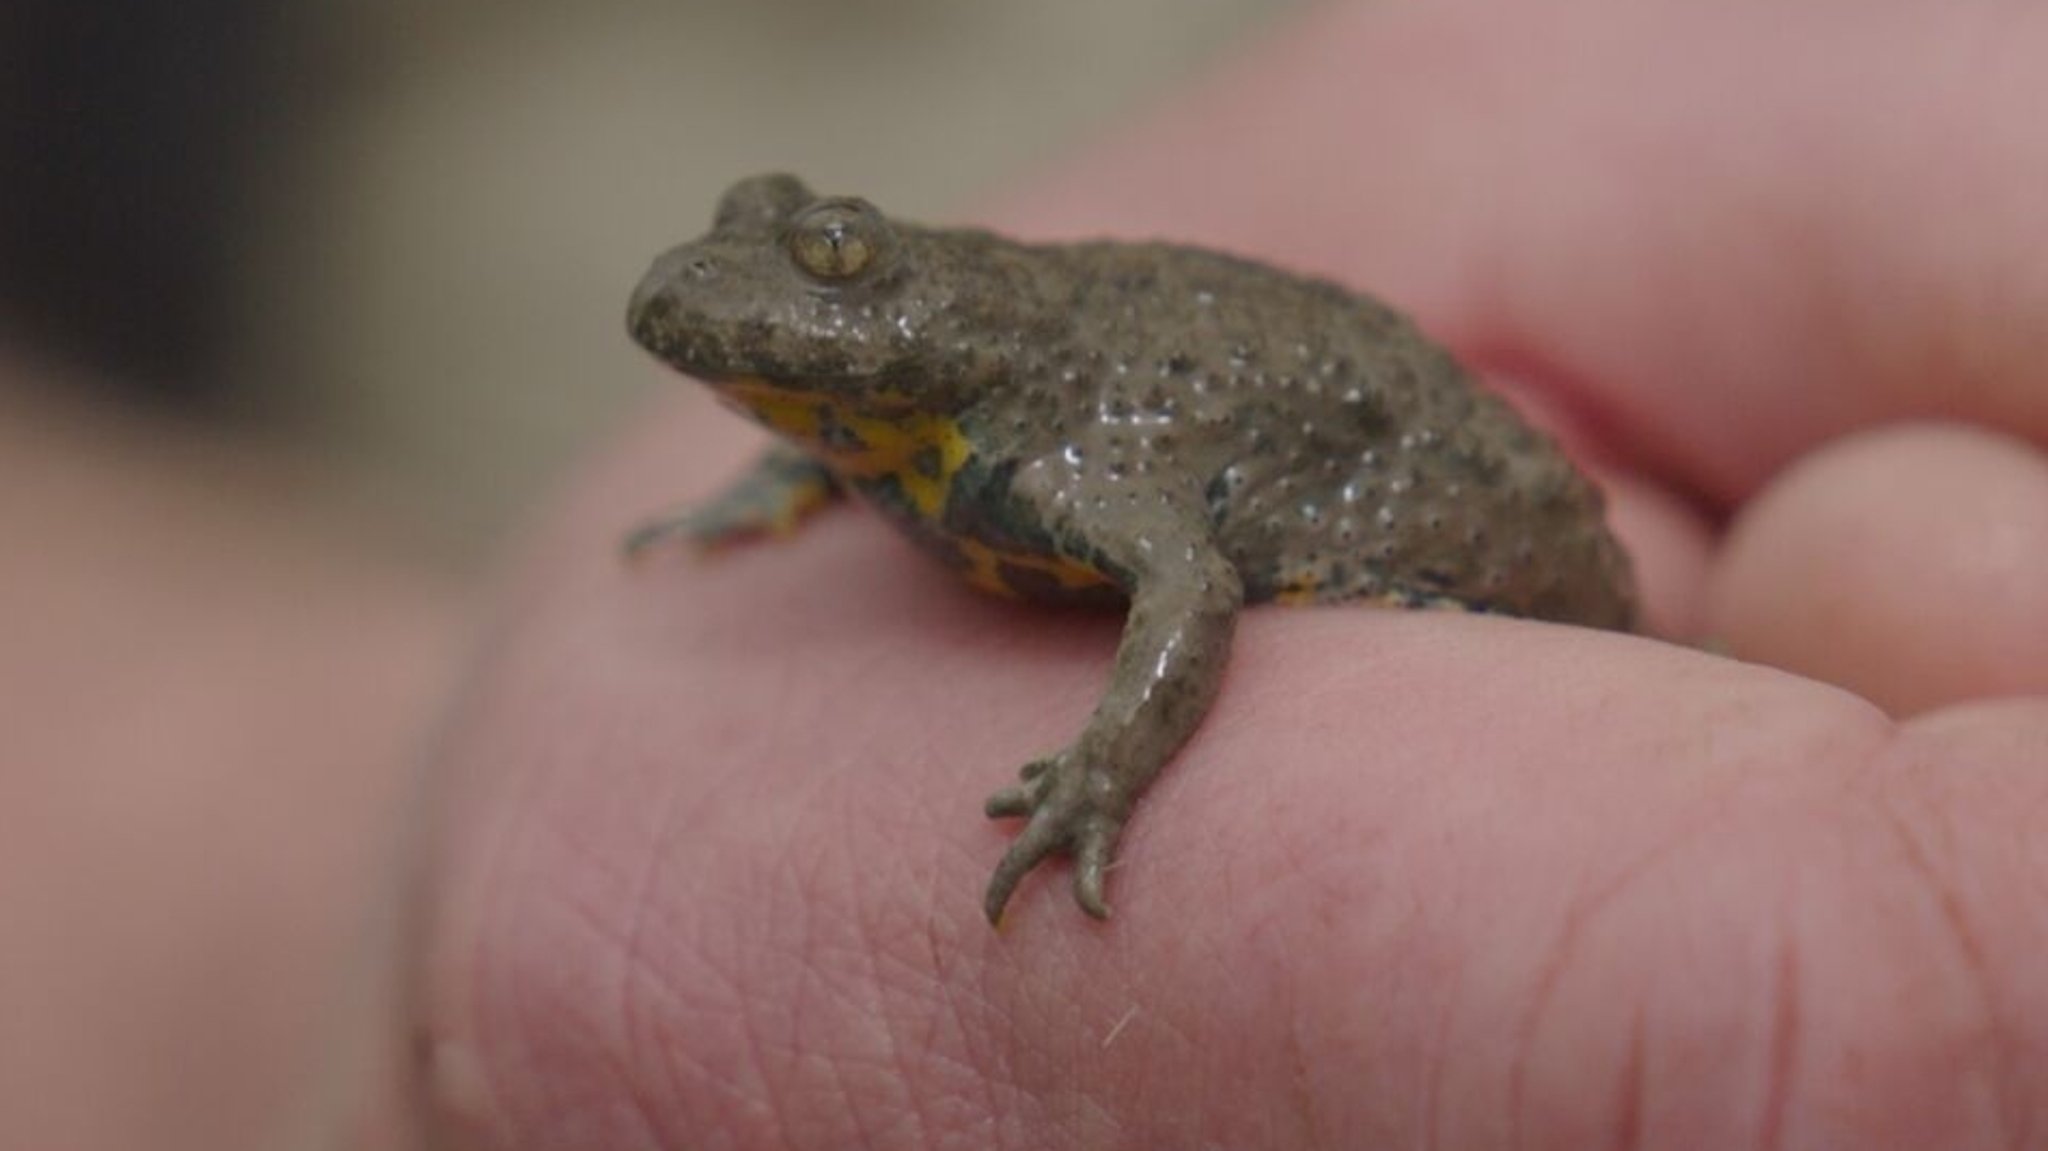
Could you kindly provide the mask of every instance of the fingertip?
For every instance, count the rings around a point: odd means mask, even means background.
[[[1835,443],[1790,468],[1739,515],[1710,579],[1707,609],[1712,630],[1737,656],[1793,670],[1849,688],[1902,716],[1970,698],[2048,690],[2048,560],[2048,455],[2020,441],[1967,427],[1922,424],[1869,433]]]

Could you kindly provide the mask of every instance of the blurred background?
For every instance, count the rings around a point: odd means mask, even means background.
[[[1289,7],[1274,0],[1041,0],[1029,5],[963,5],[942,0],[778,0],[425,6],[387,2],[285,6],[248,0],[197,0],[170,7],[140,0],[12,0],[0,22],[0,59],[10,80],[1,113],[0,313],[10,340],[79,366],[67,382],[303,449],[373,504],[401,510],[461,558],[487,544],[571,454],[660,379],[621,336],[625,294],[656,250],[702,229],[718,191],[742,173],[791,168],[824,189],[861,193],[909,217],[947,217]]]
[[[404,1147],[403,906],[421,895],[418,831],[432,821],[420,740],[451,684],[495,546],[554,479],[652,388],[679,386],[629,346],[621,327],[626,294],[656,250],[704,228],[717,193],[740,174],[786,168],[909,217],[954,217],[1298,5],[1268,0],[1044,0],[1010,5],[921,0],[416,4],[387,0],[285,5],[247,0],[10,0],[0,7],[0,783],[0,1149]]]

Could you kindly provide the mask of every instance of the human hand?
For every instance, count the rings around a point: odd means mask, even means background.
[[[483,1146],[1562,1146],[2022,1145],[2048,1127],[2048,909],[2048,703],[2048,468],[2036,445],[2048,440],[2048,232],[2038,222],[2048,18],[2028,5],[1583,3],[1324,9],[1227,76],[996,214],[1026,232],[1164,233],[1250,251],[1382,293],[1520,393],[1603,475],[1659,623],[1864,692],[1654,642],[1500,619],[1345,610],[1251,612],[1211,718],[1143,803],[1123,844],[1113,925],[1087,923],[1045,877],[1026,885],[999,935],[979,920],[979,887],[1008,834],[975,814],[1009,766],[1076,728],[1100,686],[1116,624],[977,600],[859,515],[831,515],[788,545],[629,573],[615,559],[622,530],[665,498],[708,489],[752,448],[689,396],[652,421],[560,507],[506,601],[500,632],[446,730],[448,864],[426,1001],[432,1091],[450,1127]]]

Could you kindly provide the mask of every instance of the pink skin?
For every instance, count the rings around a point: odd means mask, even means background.
[[[1081,918],[1056,872],[1026,882],[1000,935],[978,918],[980,883],[1008,836],[976,815],[983,793],[1077,724],[1101,687],[1116,621],[1009,607],[973,596],[858,513],[835,513],[787,544],[628,571],[615,560],[619,533],[672,496],[709,491],[753,446],[682,391],[568,497],[535,541],[445,738],[447,863],[424,998],[431,1109],[464,1144],[499,1148],[2021,1146],[2048,1136],[2048,489],[2048,233],[2040,224],[2048,17],[2029,4],[1566,3],[1333,6],[991,217],[1025,232],[1164,232],[1264,254],[1379,289],[1527,395],[1606,476],[1658,620],[1840,685],[1648,640],[1489,618],[1336,610],[1251,612],[1211,719],[1135,816],[1114,881],[1115,923]],[[1857,429],[1933,415],[2002,433],[1918,426],[1871,437]]]
[[[0,1147],[73,1151],[205,1151],[322,1146],[400,1149],[401,953],[393,908],[399,893],[416,890],[418,735],[448,689],[462,631],[457,587],[405,565],[280,456],[161,422],[118,418],[103,406],[63,406],[43,384],[51,369],[0,355],[0,718]]]

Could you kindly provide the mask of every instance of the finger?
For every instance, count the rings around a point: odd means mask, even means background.
[[[505,1147],[682,1142],[856,1144],[876,1131],[914,1129],[929,1144],[1001,1128],[1023,1145],[1088,1146],[1097,1122],[1132,1146],[1482,1145],[1511,1113],[1528,1147],[1682,1140],[1732,1148],[1769,1145],[1770,1130],[1823,1130],[1836,1145],[1870,1145],[1908,1130],[1925,1146],[1968,1145],[1983,1083],[2039,1083],[2038,1053],[1999,1038],[2048,1028],[2048,1005],[2023,982],[2035,954],[1982,953],[2042,938],[2038,858],[2020,851],[2048,803],[2023,725],[1981,723],[1967,751],[1981,799],[1909,811],[1944,750],[1901,747],[1885,721],[1849,696],[1787,676],[1626,638],[1474,617],[1315,612],[1253,614],[1216,713],[1137,815],[1146,832],[1119,871],[1118,923],[1108,932],[1078,932],[1068,914],[989,934],[972,900],[990,839],[972,815],[978,775],[1079,716],[1114,632],[985,611],[891,567],[886,540],[831,529],[803,546],[844,577],[822,588],[769,568],[750,582],[770,598],[791,592],[792,618],[740,620],[687,589],[669,597],[584,586],[541,606],[474,691],[451,753],[468,776],[502,771],[454,905],[467,909],[443,938],[432,1034],[437,1067],[474,1067],[471,1122],[501,1121]],[[787,723],[794,666],[838,686],[810,722]],[[2001,919],[1960,951],[1951,915]],[[1913,834],[1941,832],[1939,856],[1901,846],[1899,810]],[[1022,658],[992,662],[961,650],[967,636]]]
[[[1731,505],[1808,447],[1852,427],[1932,411],[2048,441],[2048,393],[2036,369],[2048,354],[2048,241],[2036,190],[2048,184],[2048,145],[2036,113],[2048,98],[2048,9],[2026,4],[1739,4],[1333,5],[1203,91],[1108,139],[1052,185],[1034,187],[990,213],[998,222],[1044,233],[1166,234],[1237,247],[1388,294],[1479,362],[1545,391],[1604,449],[1688,491]]]
[[[265,456],[163,421],[129,421],[108,408],[62,403],[81,379],[44,378],[0,356],[0,697],[0,1104],[0,1147],[202,1149],[291,1146],[334,1139],[343,1127],[373,1128],[401,1147],[404,985],[395,914],[412,896],[410,816],[419,806],[416,735],[452,682],[466,602],[458,586],[393,554]]]
[[[1920,426],[1855,437],[1818,453],[1777,479],[1737,520],[1714,578],[1709,631],[1737,654],[1852,688],[1900,715],[1970,698],[2048,691],[2048,486],[2048,456],[2024,443],[1958,427]]]

